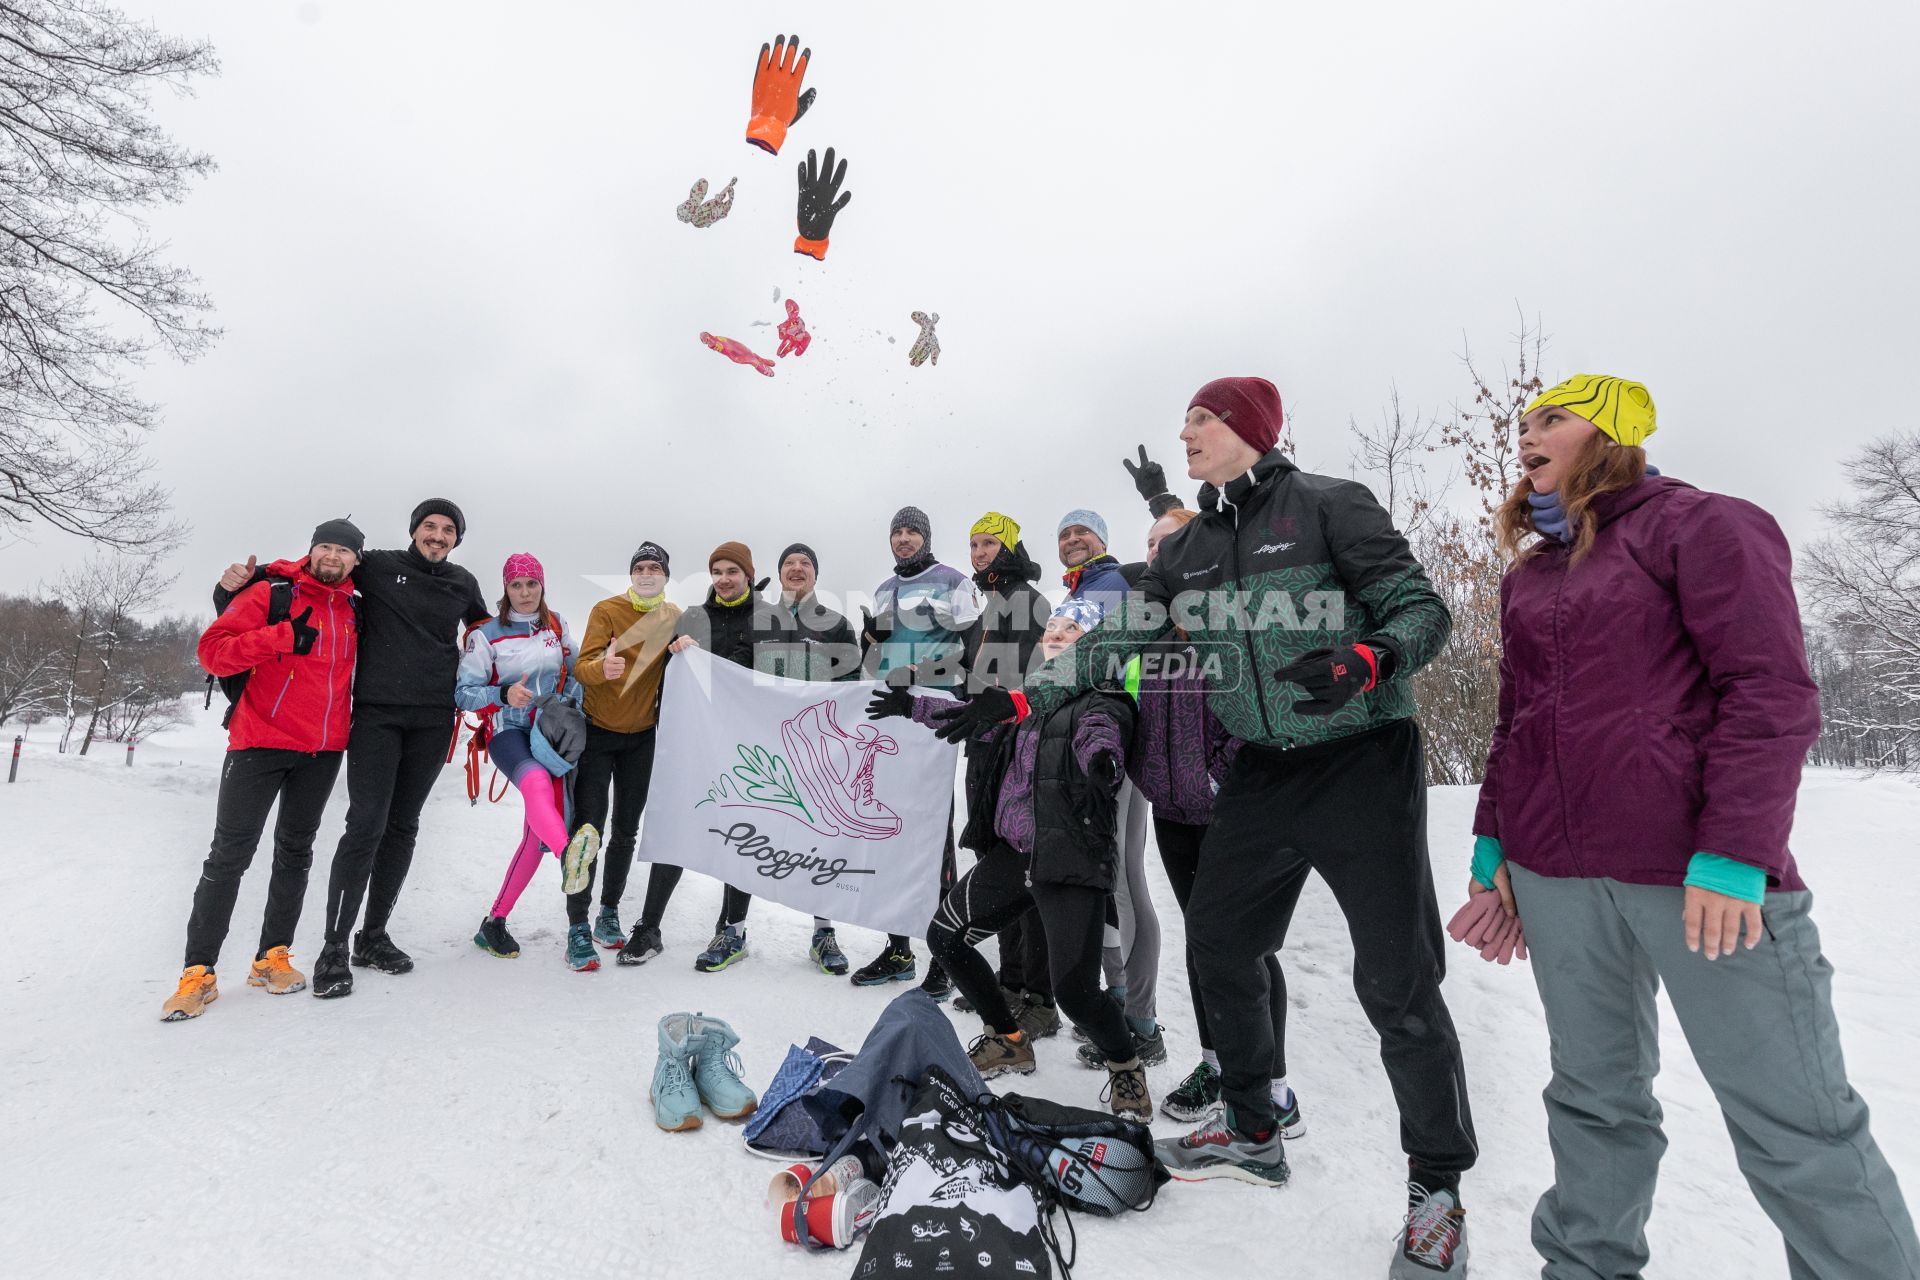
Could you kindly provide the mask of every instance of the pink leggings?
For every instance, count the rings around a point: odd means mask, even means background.
[[[523,797],[525,815],[522,838],[513,856],[490,914],[501,918],[508,915],[538,868],[542,845],[559,858],[570,841],[555,781],[538,763],[528,760],[515,771],[512,781]]]

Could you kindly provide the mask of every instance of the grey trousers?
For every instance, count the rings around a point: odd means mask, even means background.
[[[1128,1017],[1151,1020],[1157,1016],[1157,977],[1161,952],[1161,929],[1146,879],[1146,846],[1152,807],[1130,780],[1122,780],[1115,823],[1120,853],[1111,902],[1115,917],[1103,936],[1102,971],[1108,988],[1125,987],[1124,1011]]]
[[[1538,1201],[1532,1239],[1543,1259],[1542,1280],[1632,1280],[1649,1262],[1645,1234],[1665,1139],[1652,1085],[1659,1063],[1656,991],[1663,981],[1687,1041],[1723,1112],[1741,1171],[1759,1203],[1784,1237],[1789,1273],[1796,1280],[1911,1280],[1920,1277],[1920,1245],[1895,1177],[1869,1132],[1868,1106],[1848,1085],[1830,996],[1832,969],[1821,953],[1808,892],[1770,893],[1762,909],[1766,936],[1758,947],[1712,961],[1686,949],[1682,925],[1683,889],[1592,878],[1545,878],[1508,864],[1548,1025],[1553,1075],[1544,1095],[1556,1182]]]

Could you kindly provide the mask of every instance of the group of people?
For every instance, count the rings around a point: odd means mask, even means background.
[[[348,521],[320,524],[305,558],[228,569],[199,656],[211,674],[247,678],[234,703],[212,848],[194,895],[184,974],[164,1016],[194,1018],[218,994],[214,970],[238,888],[272,806],[279,803],[268,905],[249,982],[280,994],[306,985],[289,957],[320,815],[346,750],[350,808],[331,871],[314,995],[349,994],[352,964],[401,974],[413,963],[386,933],[428,796],[463,710],[523,802],[523,834],[474,941],[495,956],[519,955],[506,921],[546,850],[562,859],[570,967],[596,969],[596,944],[629,965],[655,958],[679,868],[654,864],[640,917],[628,932],[618,916],[647,794],[665,665],[690,645],[771,675],[874,682],[870,717],[905,717],[966,748],[964,782],[951,816],[923,990],[977,1012],[984,1026],[970,1054],[985,1077],[1035,1070],[1034,1041],[1072,1023],[1117,1115],[1152,1117],[1146,1067],[1167,1057],[1155,1009],[1160,931],[1143,870],[1149,824],[1187,928],[1186,964],[1202,1059],[1159,1108],[1198,1127],[1155,1148],[1178,1178],[1286,1182],[1285,1140],[1304,1131],[1285,1067],[1286,993],[1278,956],[1307,875],[1319,872],[1350,928],[1356,996],[1374,1028],[1400,1117],[1409,1193],[1389,1277],[1464,1276],[1468,1257],[1461,1181],[1478,1154],[1459,1042],[1442,993],[1443,933],[1428,852],[1424,773],[1411,679],[1448,642],[1451,615],[1404,538],[1364,485],[1299,470],[1280,449],[1281,397],[1264,378],[1209,381],[1191,400],[1179,436],[1199,507],[1187,509],[1144,453],[1127,464],[1152,514],[1146,562],[1121,565],[1097,512],[1072,510],[1056,526],[1067,598],[1049,607],[1014,519],[990,511],[970,528],[970,574],[936,560],[928,517],[909,505],[889,522],[895,569],[856,624],[817,599],[818,557],[798,542],[781,553],[772,597],[740,542],[713,549],[705,602],[684,611],[666,600],[668,551],[646,541],[630,557],[630,589],[595,605],[580,640],[546,604],[544,570],[531,554],[509,557],[496,606],[448,556],[466,532],[460,509],[440,499],[416,507],[404,551],[369,551]],[[1724,1114],[1743,1173],[1783,1236],[1794,1277],[1920,1277],[1920,1249],[1899,1188],[1844,1073],[1826,963],[1788,842],[1800,771],[1818,725],[1783,536],[1758,507],[1660,475],[1645,459],[1656,416],[1646,387],[1622,378],[1579,374],[1539,395],[1519,424],[1520,479],[1496,515],[1505,554],[1499,715],[1474,824],[1468,895],[1526,947],[1549,1025],[1552,1075],[1544,1095],[1556,1177],[1534,1210],[1533,1240],[1551,1280],[1639,1275],[1661,1152],[1655,994],[1662,981]],[[702,971],[744,959],[749,895],[727,887]],[[897,936],[851,979],[869,986],[920,977],[909,938]],[[809,957],[826,974],[849,974],[830,921],[816,920]],[[956,842],[976,858],[958,875]]]

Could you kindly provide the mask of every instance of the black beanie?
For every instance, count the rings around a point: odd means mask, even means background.
[[[463,541],[466,528],[466,521],[459,507],[451,501],[443,498],[431,498],[422,502],[413,510],[408,527],[409,538],[413,535],[425,518],[430,515],[440,515],[452,520],[456,529],[456,545]]]
[[[650,541],[643,541],[630,557],[629,572],[642,560],[653,560],[658,562],[664,571],[670,572],[670,564],[668,554],[660,544]]]
[[[364,535],[348,518],[340,518],[324,522],[315,528],[309,543],[310,547],[324,543],[345,547],[358,556],[364,551]]]
[[[812,548],[803,543],[795,543],[790,545],[782,551],[776,563],[776,572],[783,566],[786,559],[796,553],[803,554],[812,565],[817,578],[819,570],[818,559]]]

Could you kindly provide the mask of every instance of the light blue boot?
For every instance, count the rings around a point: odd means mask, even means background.
[[[734,1050],[740,1039],[726,1021],[697,1013],[692,1015],[689,1042],[694,1061],[693,1076],[699,1098],[713,1114],[724,1119],[740,1119],[752,1114],[757,1106],[757,1095],[741,1079],[742,1063]]]
[[[649,1096],[656,1110],[656,1125],[666,1131],[684,1131],[701,1127],[700,1095],[692,1076],[692,1057],[694,1046],[693,1015],[683,1012],[663,1016],[658,1023],[658,1058]]]

